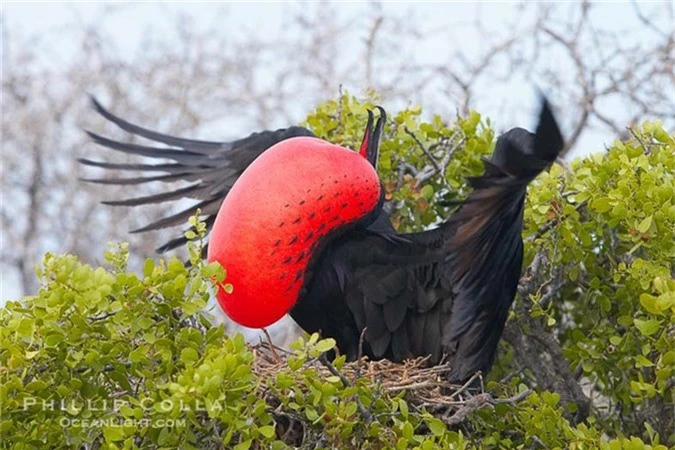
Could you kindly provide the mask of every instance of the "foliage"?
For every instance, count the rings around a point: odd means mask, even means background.
[[[124,244],[104,255],[110,268],[92,268],[71,255],[46,255],[36,274],[42,285],[36,295],[6,305],[0,312],[0,387],[2,447],[10,448],[78,447],[83,448],[284,448],[290,446],[381,448],[565,447],[618,449],[661,448],[673,443],[671,401],[673,396],[675,295],[673,230],[675,226],[675,141],[656,123],[644,123],[627,142],[615,142],[608,152],[573,162],[568,168],[557,165],[537,179],[529,194],[526,213],[526,265],[541,255],[544,262],[538,289],[518,300],[511,322],[519,324],[524,317],[542,322],[559,341],[572,369],[577,369],[592,398],[591,414],[581,423],[571,423],[567,414],[574,405],[563,404],[558,393],[538,389],[528,368],[522,368],[507,343],[486,386],[497,398],[510,398],[532,387],[536,391],[518,402],[499,401],[476,410],[458,425],[446,426],[447,418],[409,402],[404,392],[392,396],[381,392],[369,376],[346,385],[339,376],[323,376],[310,366],[335,343],[312,336],[297,342],[286,366],[274,377],[263,377],[255,371],[256,356],[240,335],[228,336],[222,325],[214,325],[205,309],[213,281],[226,282],[226,270],[199,260],[203,224],[192,219],[189,268],[176,259],[145,262],[142,276],[126,271],[128,253]],[[444,204],[460,199],[468,193],[464,177],[481,173],[480,157],[491,152],[495,134],[476,112],[449,125],[436,116],[423,122],[421,107],[411,107],[394,115],[387,128],[379,168],[396,225],[402,230],[416,230],[431,226],[450,213]],[[369,102],[361,103],[348,95],[325,103],[308,116],[307,123],[320,135],[343,145],[359,146]],[[289,432],[292,421],[304,423],[300,437]],[[277,402],[269,402],[262,393],[272,393]],[[333,364],[338,371],[345,362],[338,358]]]
[[[448,209],[442,205],[465,198],[468,191],[466,177],[481,174],[483,166],[479,158],[490,153],[493,147],[494,133],[489,126],[489,121],[483,123],[478,112],[471,112],[467,118],[457,118],[456,124],[448,125],[437,114],[428,122],[421,121],[422,109],[418,106],[412,106],[391,117],[382,140],[378,168],[378,173],[383,184],[394,224],[399,231],[409,232],[422,230],[442,220],[448,213]],[[347,93],[338,99],[325,102],[307,117],[306,123],[317,135],[331,142],[357,149],[363,137],[363,125],[366,121],[368,109],[374,110],[376,95],[372,92],[370,99],[362,103]]]
[[[573,162],[568,172],[558,167],[539,179],[539,185],[530,192],[525,235],[532,235],[551,219],[559,224],[528,248],[528,257],[532,258],[537,248],[544,248],[550,260],[548,275],[555,282],[560,302],[541,303],[539,293],[532,296],[531,314],[547,316],[547,321],[560,337],[565,355],[573,367],[579,367],[584,377],[593,388],[592,395],[597,398],[598,418],[608,433],[650,433],[650,425],[672,434],[673,377],[675,373],[675,282],[673,275],[675,267],[675,142],[657,123],[646,122],[641,128],[633,129],[634,138],[624,142],[616,141],[608,152]]]
[[[666,435],[661,438],[674,443],[672,405],[675,369],[675,238],[675,139],[664,130],[660,122],[648,122],[631,130],[632,139],[616,141],[608,151],[573,161],[568,168],[555,164],[535,181],[529,191],[525,215],[526,267],[539,251],[546,262],[537,289],[514,309],[533,318],[542,318],[550,333],[558,337],[572,368],[579,368],[585,384],[589,387],[595,410],[591,418],[609,435],[638,434],[648,439],[654,427]],[[397,114],[387,130],[379,170],[386,186],[393,186],[394,220],[401,231],[421,229],[442,220],[449,212],[442,204],[462,198],[466,192],[466,177],[482,172],[481,156],[491,152],[494,134],[476,112],[448,127],[436,115],[428,122],[420,121],[420,107],[412,107]],[[327,102],[308,118],[308,123],[323,136],[347,135],[352,146],[358,143],[358,130],[340,122],[364,123],[365,111],[371,104],[352,106],[354,99],[344,95],[340,101]],[[519,370],[517,362],[506,357],[493,373],[493,380]],[[439,150],[431,155],[442,168],[428,179],[429,154],[422,149]],[[464,145],[454,150],[449,164],[444,165],[444,154],[455,139]],[[402,162],[410,165],[408,177],[398,184]],[[526,370],[524,375],[513,381],[530,381]],[[510,356],[510,349],[505,345],[500,354]],[[429,206],[419,198],[428,198]],[[572,410],[576,405],[563,405]]]

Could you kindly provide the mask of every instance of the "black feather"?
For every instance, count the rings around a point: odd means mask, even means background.
[[[137,164],[113,163],[94,161],[83,158],[78,158],[78,162],[84,165],[108,169],[142,171],[155,171],[168,172],[177,171],[181,173],[185,172],[187,168],[178,164]],[[199,168],[193,168],[193,170],[199,170]]]
[[[175,137],[160,133],[138,126],[126,121],[106,110],[97,100],[94,96],[91,96],[91,101],[93,106],[97,112],[123,130],[136,135],[158,142],[166,144],[170,146],[182,148],[193,151],[210,151],[227,148],[229,143],[188,139]]]
[[[146,177],[113,178],[94,179],[86,178],[80,178],[81,181],[98,184],[117,185],[135,185],[158,181],[167,182],[172,182],[184,179],[189,174],[185,173],[176,173],[178,174],[161,175]]]
[[[145,204],[150,204],[180,199],[202,187],[200,183],[192,185],[174,191],[170,191],[152,195],[121,200],[107,201],[102,201],[101,203],[112,206],[135,206]]]
[[[184,224],[189,218],[195,214],[198,209],[202,210],[202,214],[215,214],[219,208],[222,199],[216,199],[205,200],[191,207],[169,216],[163,218],[140,228],[130,231],[130,233],[138,233],[163,229]]]
[[[108,185],[137,185],[153,182],[170,182],[185,181],[193,184],[176,190],[127,199],[106,201],[105,204],[117,206],[131,206],[172,201],[182,198],[195,198],[198,202],[190,208],[178,212],[133,231],[143,232],[181,225],[201,207],[203,214],[210,214],[207,219],[207,230],[211,229],[219,206],[238,177],[264,151],[278,142],[297,136],[315,136],[308,130],[301,127],[291,127],[274,131],[264,131],[230,142],[222,142],[187,139],[168,135],[135,125],[111,113],[92,96],[92,105],[97,112],[124,131],[140,137],[169,146],[165,148],[120,142],[93,132],[87,132],[93,142],[104,147],[129,154],[146,157],[171,159],[173,163],[156,164],[99,162],[84,158],[77,160],[84,165],[113,170],[151,172],[166,172],[160,175],[129,177],[86,178],[82,181]],[[164,252],[186,243],[183,236],[174,239],[159,247],[158,252]]]
[[[193,152],[173,149],[167,149],[151,147],[128,143],[124,143],[109,139],[89,131],[85,131],[95,143],[115,150],[130,154],[154,158],[162,158],[171,159],[187,166],[202,164],[202,155]]]

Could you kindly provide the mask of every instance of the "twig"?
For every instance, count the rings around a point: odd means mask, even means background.
[[[364,327],[360,335],[359,339],[358,354],[358,358],[356,362],[355,379],[355,383],[360,378],[361,372],[361,363],[363,355],[363,346],[366,330],[367,332],[367,327]]]
[[[422,382],[402,385],[396,386],[388,386],[385,390],[390,393],[401,391],[403,390],[410,391],[418,389],[437,386],[437,383],[431,380],[423,381]]]
[[[538,229],[533,235],[527,236],[524,240],[525,243],[529,243],[534,241],[540,238],[549,231],[559,224],[562,220],[560,216],[556,216],[556,218],[547,222]],[[576,205],[575,210],[578,211],[587,204],[587,200],[585,200]]]
[[[523,400],[535,392],[531,389],[527,389],[511,397],[503,399],[499,398],[490,400],[492,404],[509,404],[513,405]]]
[[[267,328],[262,328],[262,330],[268,340],[270,351],[277,363],[281,363],[283,361],[282,360],[277,353],[271,339],[271,337],[266,329]]]
[[[635,131],[632,127],[627,127],[627,128],[629,132],[638,142],[642,148],[645,155],[649,154],[651,151],[651,146],[648,146]]]
[[[471,378],[464,383],[459,389],[450,396],[450,398],[453,398],[459,395],[469,388],[474,381],[482,375],[481,371],[478,371],[473,374]]]
[[[492,396],[486,392],[473,397],[466,401],[464,405],[455,412],[452,416],[444,415],[441,418],[447,426],[454,426],[465,421],[468,415],[476,410],[492,403]]]
[[[539,268],[542,262],[546,260],[546,252],[544,248],[541,248],[535,255],[529,266],[525,269],[524,274],[519,281],[518,288],[518,294],[523,298],[527,298],[534,291],[536,283],[537,276],[539,272]]]
[[[445,170],[449,164],[453,155],[463,144],[466,140],[466,136],[463,136],[447,150],[444,157],[440,164],[440,170],[436,170],[430,167],[429,170],[422,170],[415,176],[416,180],[416,186],[420,186],[440,172],[442,180],[447,188],[448,184],[444,174]]]
[[[93,321],[91,322],[101,321],[113,316],[119,312],[117,311],[113,311],[100,316],[96,316],[88,317],[88,320]]]
[[[418,146],[432,163],[436,172],[437,173],[441,171],[441,168],[435,158],[426,147],[418,138],[415,134],[406,127],[405,126],[404,131],[410,136],[411,136]]]
[[[327,368],[329,372],[335,376],[339,377],[343,384],[347,387],[351,386],[351,384],[347,378],[339,371],[336,369],[328,359],[324,352],[318,360]],[[373,420],[372,413],[367,410],[360,400],[358,394],[355,394],[354,397],[356,403],[362,415],[366,420],[369,423]]]
[[[81,374],[93,369],[93,367],[87,366],[83,367],[81,367],[74,369],[75,374],[76,373]],[[101,370],[101,372],[109,372],[114,371],[117,367],[114,365],[110,364],[106,364]],[[126,362],[128,363],[124,363],[120,364],[122,367],[129,368],[131,367],[131,362]]]
[[[524,369],[525,368],[521,367],[517,370],[511,372],[504,377],[498,382],[501,384],[505,384],[510,380],[515,377],[518,376],[523,373]]]

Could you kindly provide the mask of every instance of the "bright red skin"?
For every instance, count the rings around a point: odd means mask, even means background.
[[[380,199],[381,189],[377,173],[370,163],[356,152],[315,138],[297,137],[280,142],[266,151],[247,168],[234,185],[222,205],[212,228],[208,251],[208,261],[218,261],[227,271],[227,282],[233,285],[233,294],[227,294],[221,286],[216,293],[219,303],[230,318],[243,326],[255,328],[266,327],[283,317],[296,303],[313,250],[325,235],[343,226],[361,219],[374,210]]]

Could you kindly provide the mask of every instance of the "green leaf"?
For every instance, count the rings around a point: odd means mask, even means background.
[[[51,332],[44,338],[44,342],[46,346],[53,347],[57,345],[64,340],[64,335],[59,332]]]
[[[335,339],[331,338],[326,338],[328,339],[323,339],[316,344],[315,347],[316,350],[322,353],[324,353],[331,350],[336,346],[336,342]]]
[[[108,441],[118,441],[124,438],[124,432],[123,428],[115,426],[110,426],[112,427],[107,427],[103,429],[103,434],[107,442]]]
[[[187,364],[194,363],[195,361],[199,360],[199,356],[198,352],[194,349],[190,347],[183,349],[180,354],[180,359],[183,363],[187,365]]]
[[[408,418],[409,411],[408,406],[405,400],[399,398],[398,402],[398,406],[400,411],[403,418],[407,420]]]
[[[48,384],[43,381],[39,380],[37,380],[27,384],[25,387],[26,390],[30,392],[34,392],[43,390],[48,387]]]
[[[427,418],[425,421],[431,432],[436,436],[443,436],[447,430],[446,426],[441,420],[434,418]]]
[[[634,319],[634,323],[636,327],[640,332],[642,334],[646,336],[650,336],[658,331],[660,327],[660,321],[652,319],[647,320],[641,319]]]
[[[556,406],[559,402],[560,398],[560,394],[554,392],[550,392],[544,391],[541,393],[541,397],[545,404],[549,405],[550,406]]]
[[[640,295],[640,303],[644,309],[648,312],[652,314],[657,314],[661,313],[661,310],[657,304],[657,297],[644,293]]]
[[[652,367],[654,364],[645,357],[646,356],[641,355],[637,355],[636,360],[635,366],[636,368],[647,367]]]
[[[269,439],[273,438],[276,434],[275,427],[271,425],[266,425],[268,426],[259,427],[258,430],[263,436]]]
[[[594,199],[591,204],[592,208],[597,212],[599,213],[603,213],[609,211],[612,207],[611,203],[609,198],[605,197],[599,197],[601,198]]]
[[[251,447],[252,441],[253,440],[249,439],[240,443],[235,446],[234,445],[234,450],[247,450]]]
[[[319,339],[320,336],[319,333],[312,333],[307,341],[308,346],[309,345],[313,345],[317,343]]]
[[[150,258],[149,258],[145,260],[143,268],[143,273],[145,277],[148,277],[152,275],[155,265],[154,260]]]
[[[154,323],[154,322],[151,318],[147,317],[143,317],[139,318],[137,323],[140,328],[144,330],[150,328]]]
[[[142,361],[147,358],[146,349],[143,347],[138,347],[138,348],[129,353],[129,360],[133,363],[137,363]]]
[[[637,228],[639,232],[645,233],[648,231],[652,224],[653,218],[653,216],[649,215],[651,216],[646,217],[638,226]]]
[[[434,194],[434,189],[432,185],[428,184],[422,188],[421,193],[427,200],[431,200],[433,198]]]
[[[413,437],[414,433],[414,429],[411,423],[407,421],[406,421],[403,426],[402,430],[402,434],[404,438],[410,439]]]
[[[27,336],[32,334],[33,326],[33,320],[26,318],[22,318],[14,328],[14,331],[18,334],[22,336]]]

